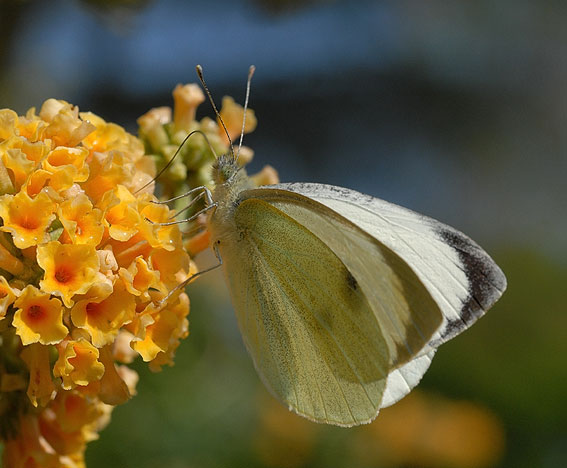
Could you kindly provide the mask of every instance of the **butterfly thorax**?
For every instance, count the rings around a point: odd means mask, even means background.
[[[228,154],[220,156],[213,166],[213,170],[212,174],[215,185],[213,192],[213,199],[217,206],[210,216],[208,222],[208,226],[211,236],[211,242],[229,238],[237,232],[234,222],[234,211],[238,205],[240,193],[248,189],[253,188],[253,185],[244,169],[238,165],[232,155]]]

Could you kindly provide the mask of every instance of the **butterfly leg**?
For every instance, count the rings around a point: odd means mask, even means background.
[[[147,221],[158,226],[166,226],[185,223],[197,219],[200,215],[217,207],[217,203],[213,201],[210,189],[205,186],[200,186],[194,188],[183,194],[166,201],[161,202],[157,201],[152,203],[161,204],[166,204],[181,199],[201,190],[201,193],[191,200],[191,202],[185,207],[173,215],[171,218],[175,217],[193,205],[197,201],[203,198],[205,199],[205,207],[186,219],[161,223],[156,223],[146,218]]]
[[[179,284],[172,290],[170,291],[168,295],[159,302],[160,305],[167,303],[170,297],[177,291],[184,288],[189,283],[196,278],[206,273],[216,269],[220,267],[223,263],[222,258],[218,249],[218,245],[213,245],[213,250],[218,261],[217,264],[205,269],[198,272],[192,275],[185,280]]]

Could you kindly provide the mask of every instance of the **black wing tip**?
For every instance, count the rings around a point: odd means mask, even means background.
[[[469,283],[468,291],[469,295],[463,303],[461,308],[460,319],[449,323],[445,335],[453,336],[463,329],[471,325],[486,312],[489,308],[493,306],[502,295],[507,287],[507,281],[503,272],[490,256],[474,241],[462,233],[447,226],[437,226],[436,229],[441,238],[456,251],[458,255]]]

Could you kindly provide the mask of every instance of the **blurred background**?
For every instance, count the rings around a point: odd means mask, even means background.
[[[259,118],[258,129],[244,141],[257,152],[249,173],[269,164],[277,168],[283,181],[311,181],[346,186],[405,206],[443,221],[469,234],[492,254],[508,276],[509,288],[501,301],[473,328],[441,348],[418,389],[397,405],[383,411],[373,424],[353,429],[321,427],[289,413],[265,392],[243,347],[221,275],[212,272],[191,285],[191,333],[178,350],[175,366],[153,375],[142,362],[135,365],[141,377],[136,398],[114,411],[112,422],[86,450],[89,468],[338,467],[414,467],[437,468],[530,467],[559,468],[567,465],[567,3],[557,0],[539,2],[526,0],[426,2],[363,0],[219,0],[212,2],[177,0],[54,0],[50,1],[0,0],[0,105],[21,113],[51,97],[66,100],[136,132],[136,118],[152,107],[172,104],[170,92],[176,84],[196,81],[194,66],[200,63],[217,102],[225,93],[242,102],[248,65],[257,65],[250,104]],[[203,104],[200,116],[212,114]]]

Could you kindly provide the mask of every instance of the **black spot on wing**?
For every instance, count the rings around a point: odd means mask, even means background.
[[[437,226],[436,229],[441,238],[457,252],[462,267],[468,279],[468,297],[462,304],[460,314],[460,320],[449,322],[443,336],[450,337],[456,335],[459,331],[475,322],[479,318],[497,301],[506,288],[506,278],[500,269],[482,248],[465,235],[447,226]]]
[[[358,283],[354,277],[350,272],[351,271],[346,270],[346,281],[348,286],[351,290],[355,291],[359,288]]]

